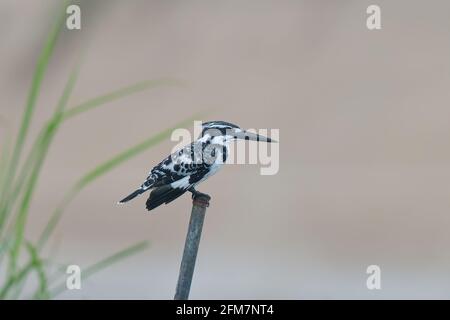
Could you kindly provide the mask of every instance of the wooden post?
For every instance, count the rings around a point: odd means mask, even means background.
[[[193,203],[189,225],[184,248],[176,290],[174,298],[176,300],[188,300],[195,264],[203,226],[206,210],[209,205],[210,196],[200,193],[193,198]]]

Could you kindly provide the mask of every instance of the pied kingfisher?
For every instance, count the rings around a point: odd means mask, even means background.
[[[253,133],[245,131],[233,124],[222,121],[210,121],[202,124],[202,133],[198,139],[180,150],[170,155],[153,168],[144,182],[139,188],[119,202],[121,204],[127,202],[148,190],[153,189],[146,203],[146,209],[151,210],[159,206],[164,203],[166,204],[176,199],[187,191],[191,191],[193,199],[201,195],[209,198],[210,197],[194,189],[197,185],[218,171],[226,161],[229,154],[229,143],[237,139],[241,139],[268,142],[277,142],[269,138]]]

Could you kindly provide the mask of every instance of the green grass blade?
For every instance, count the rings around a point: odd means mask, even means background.
[[[2,146],[2,151],[0,158],[0,267],[4,257],[7,251],[9,250],[11,241],[7,237],[3,237],[3,229],[4,221],[6,217],[5,211],[3,209],[3,203],[2,198],[5,188],[6,190],[5,180],[6,176],[6,172],[10,155],[11,146],[11,141],[9,135],[7,135]]]
[[[51,56],[54,50],[59,33],[62,28],[65,17],[65,10],[61,10],[60,14],[55,24],[48,35],[47,39],[38,59],[31,86],[28,96],[25,109],[16,141],[14,149],[12,153],[12,157],[8,171],[6,180],[8,185],[14,178],[15,174],[19,162],[34,111],[37,99],[38,98],[42,82]],[[65,9],[69,1],[64,1],[63,8]]]
[[[10,290],[17,287],[21,288],[27,276],[36,268],[40,285],[38,290],[43,298],[48,297],[47,279],[44,268],[44,265],[37,252],[34,246],[29,242],[26,243],[30,257],[30,261],[13,277],[9,277],[4,285],[0,290],[0,300],[4,299],[9,296],[8,294]],[[18,295],[18,292],[15,293]]]
[[[64,118],[63,114],[67,104],[68,100],[77,80],[79,71],[79,64],[77,64],[71,74],[55,111],[52,117],[42,129],[35,141],[29,155],[26,160],[18,177],[12,194],[19,194],[21,189],[27,180],[27,177],[33,169],[32,163],[39,157],[39,153],[42,152],[47,141],[52,139],[56,132],[59,128]],[[52,132],[52,134],[48,133]]]
[[[139,82],[130,86],[125,87],[112,92],[89,100],[76,106],[70,108],[66,111],[64,115],[64,119],[70,118],[97,107],[104,104],[144,90],[160,86],[170,85],[174,86],[175,85],[180,86],[184,84],[182,81],[174,79],[158,79],[154,80],[150,80]]]
[[[24,278],[32,270],[33,266],[32,262],[28,262],[14,277],[8,277],[5,283],[1,289],[0,290],[0,300],[2,300],[6,298],[8,294],[9,290],[11,290],[15,285],[17,283],[21,282]]]
[[[9,187],[7,183],[7,173],[9,169],[9,165],[11,158],[12,143],[11,134],[10,130],[8,129],[5,134],[3,138],[3,142],[1,151],[0,162],[0,240],[2,234],[5,217],[4,208],[7,202],[8,189]]]
[[[0,193],[3,189],[3,187],[2,182],[5,180],[3,179],[7,176],[5,174],[7,169],[9,156],[10,156],[11,148],[11,142],[10,129],[5,129],[5,133],[2,139],[3,141],[2,145],[1,146],[0,167]]]
[[[7,217],[12,211],[14,206],[29,178],[31,172],[33,168],[33,164],[37,156],[38,152],[42,147],[43,140],[46,129],[45,126],[38,135],[35,142],[33,143],[32,148],[26,159],[18,177],[16,183],[9,186],[8,198],[4,200],[0,206],[0,234],[2,230]]]
[[[11,245],[11,239],[6,237],[0,239],[0,267],[6,254],[10,249]]]
[[[11,140],[9,134],[6,134],[2,147],[0,159],[0,212],[1,212],[4,204],[4,200],[6,196],[6,192],[7,188],[6,180],[11,150]],[[1,234],[3,215],[0,213],[0,234]]]
[[[27,101],[21,124],[14,148],[12,152],[11,160],[6,171],[6,176],[4,179],[4,185],[9,186],[13,185],[13,181],[16,173],[17,168],[33,114],[43,78],[56,43],[57,38],[64,21],[64,10],[61,10],[60,16],[48,35],[47,39],[38,59]],[[2,187],[2,192],[0,202],[0,231],[2,230],[11,206],[9,197],[12,188],[6,188]],[[69,1],[64,1],[66,6]]]
[[[53,212],[50,218],[42,232],[38,240],[37,245],[38,250],[42,250],[56,226],[60,220],[65,210],[78,193],[73,188],[68,192],[67,192],[63,199],[56,208]]]
[[[71,74],[68,80],[53,116],[53,117],[45,129],[43,139],[38,151],[30,177],[26,184],[23,197],[17,215],[14,227],[14,240],[10,256],[10,272],[14,273],[23,239],[27,216],[31,201],[38,179],[39,175],[50,145],[57,130],[62,120],[62,114],[67,103],[76,81],[78,73],[78,68],[75,68]]]
[[[86,268],[83,272],[83,278],[86,279],[96,273],[108,267],[113,264],[141,251],[148,248],[149,244],[148,241],[142,241],[137,243],[122,250],[104,259]]]
[[[44,161],[45,156],[42,154],[37,161],[29,180],[22,200],[18,211],[14,225],[14,239],[12,247],[10,254],[10,271],[12,275],[15,271],[20,251],[21,245],[23,241],[26,222],[27,217],[31,201],[42,165]],[[47,149],[50,143],[48,142],[44,144],[43,148]],[[51,135],[53,131],[49,131],[48,134]]]
[[[38,277],[39,285],[38,289],[35,294],[33,298],[40,299],[49,299],[48,284],[46,273],[42,262],[35,247],[28,241],[26,244],[29,253],[31,257],[32,268],[36,271]]]
[[[11,215],[15,205],[24,188],[27,184],[30,178],[31,172],[33,171],[34,165],[35,160],[39,157],[39,151],[43,150],[46,134],[49,129],[50,122],[45,126],[43,127],[32,146],[32,148],[27,157],[21,169],[18,177],[15,184],[11,183],[8,188],[9,190],[9,194],[7,199],[5,199],[0,207],[0,234],[6,226],[4,225],[7,221],[7,218]]]
[[[94,274],[122,260],[143,250],[147,248],[149,245],[147,241],[142,241],[116,253],[88,267],[82,271],[82,277],[83,281],[87,279]],[[65,281],[52,290],[50,290],[50,296],[54,297],[59,294],[66,290],[66,286]]]

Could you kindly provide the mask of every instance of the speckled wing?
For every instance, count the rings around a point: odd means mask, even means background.
[[[164,203],[166,204],[174,200],[183,194],[191,187],[201,180],[208,172],[208,166],[201,161],[201,155],[202,149],[197,147],[197,149],[194,143],[169,156],[152,169],[145,183],[149,182],[149,188],[153,188],[146,203],[147,210],[151,210]]]

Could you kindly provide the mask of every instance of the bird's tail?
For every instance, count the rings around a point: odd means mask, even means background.
[[[118,204],[122,204],[129,201],[133,199],[139,195],[145,192],[146,190],[142,189],[144,188],[139,188],[132,193],[127,196],[123,199],[118,202]]]
[[[122,204],[129,201],[133,199],[139,195],[143,193],[152,188],[156,180],[154,176],[152,174],[147,177],[146,181],[142,184],[140,188],[136,190],[123,199],[118,202],[118,204]]]

